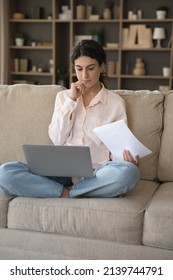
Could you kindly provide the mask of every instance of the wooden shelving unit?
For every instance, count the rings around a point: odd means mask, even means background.
[[[77,0],[36,0],[25,1],[21,0],[9,0],[9,28],[10,32],[9,55],[10,59],[9,72],[9,84],[17,82],[25,82],[43,84],[56,84],[61,83],[65,78],[65,86],[68,86],[75,78],[73,70],[69,57],[70,51],[74,44],[74,37],[80,35],[91,36],[93,30],[103,30],[103,46],[107,54],[107,61],[111,60],[116,61],[116,69],[115,73],[109,75],[109,88],[116,89],[158,89],[160,85],[172,87],[173,78],[172,74],[173,70],[173,44],[168,45],[170,39],[173,33],[173,2],[170,0],[160,0],[152,2],[152,6],[150,0],[141,1],[135,0],[111,0],[113,4],[119,7],[119,16],[115,18],[112,13],[111,19],[103,19],[103,13],[106,1],[87,0],[82,2],[86,9],[86,5],[92,6],[92,14],[97,14],[100,18],[97,20],[86,19],[86,14],[83,19],[77,19],[76,12],[76,8],[81,2]],[[154,40],[152,48],[123,48],[123,29],[136,24],[140,25],[145,25],[153,31],[155,27],[163,27],[166,33],[166,37],[162,44],[162,48],[156,49]],[[142,58],[145,64],[146,70],[146,74],[141,76],[133,76],[133,70],[135,61],[138,57]],[[14,58],[28,59],[28,71],[14,71]],[[156,19],[156,8],[163,5],[168,7],[169,11],[166,18],[162,20]],[[17,33],[22,33],[27,35],[24,46],[17,47],[14,42],[14,38]],[[67,6],[71,13],[71,17],[66,19],[59,19],[63,6]],[[142,11],[142,18],[133,20],[127,18],[130,10],[137,14],[138,9]],[[170,67],[171,73],[169,77],[163,77],[162,70],[164,66]],[[40,13],[39,18],[33,18],[33,9],[40,6]],[[25,19],[14,19],[13,16],[16,12],[24,13]],[[108,48],[106,43],[115,43],[119,46],[115,48]],[[33,67],[41,67],[42,72],[31,71]],[[36,45],[31,46],[31,39],[36,40]],[[50,60],[54,62],[50,69]]]

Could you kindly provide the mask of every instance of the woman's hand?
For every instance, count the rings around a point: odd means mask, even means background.
[[[132,155],[130,152],[130,151],[125,149],[123,152],[123,156],[124,160],[132,163],[136,165],[137,166],[139,166],[140,159],[138,155],[134,156],[136,157],[134,159]]]
[[[76,101],[79,97],[79,96],[84,95],[85,91],[85,87],[83,83],[79,81],[76,82],[71,84],[70,94],[69,96],[72,100]]]

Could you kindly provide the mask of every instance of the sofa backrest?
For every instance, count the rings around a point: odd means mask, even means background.
[[[164,117],[163,122],[164,124],[162,137],[161,142],[161,147],[159,156],[158,169],[158,176],[159,180],[163,182],[166,181],[173,181],[173,90],[172,90],[165,96],[164,107]]]
[[[137,138],[152,151],[152,154],[145,157],[140,160],[140,166],[139,166],[141,174],[141,179],[153,180],[157,178],[157,171],[158,159],[160,148],[160,141],[162,132],[163,110],[163,103],[164,97],[159,91],[139,90],[134,91],[130,90],[116,90],[115,92],[122,96],[126,103],[128,122],[129,127]]]
[[[22,149],[20,145],[24,143],[43,144],[50,144],[51,142],[48,136],[48,126],[50,122],[52,116],[56,94],[65,88],[57,85],[30,85],[28,84],[24,85],[18,84],[20,85],[2,86],[0,88],[0,163],[10,161],[16,160],[20,161],[24,161],[24,157]]]
[[[48,136],[48,127],[52,116],[56,94],[65,88],[57,85],[12,85],[10,86],[0,86],[0,163],[15,160],[24,161],[24,156],[21,147],[21,143],[46,144],[52,143]],[[155,179],[157,175],[158,156],[160,147],[160,139],[162,128],[163,96],[157,91],[139,91],[115,90],[114,92],[121,95],[126,103],[129,127],[140,141],[152,150],[152,154],[142,159],[140,164],[141,178],[151,180]]]

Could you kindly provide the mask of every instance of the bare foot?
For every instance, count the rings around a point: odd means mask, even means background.
[[[69,198],[69,193],[71,189],[72,188],[68,187],[64,186],[63,189],[61,196],[63,198]]]

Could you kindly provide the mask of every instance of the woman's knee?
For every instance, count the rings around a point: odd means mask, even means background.
[[[121,186],[128,186],[129,188],[133,188],[139,180],[140,176],[140,173],[138,167],[131,163],[125,161],[119,162],[116,161],[114,162],[109,163],[105,169],[106,172],[108,172],[107,174],[110,178],[111,176],[111,180],[117,183]],[[107,168],[107,171],[106,170]]]
[[[139,170],[137,166],[131,163],[127,162],[121,162],[123,163],[119,165],[119,170],[112,173],[112,174],[114,173],[113,178],[114,176],[114,184],[111,186],[115,189],[115,193],[119,192],[119,195],[121,195],[130,191],[135,187],[140,178],[140,174]]]
[[[137,181],[138,182],[140,178],[140,173],[139,169],[135,164],[127,162],[127,171],[126,173],[130,184],[131,183],[132,185],[136,185]]]
[[[26,168],[25,164],[15,161],[13,162],[8,162],[0,165],[0,182],[2,183],[6,181],[7,180],[12,180],[10,179],[16,175],[14,174],[16,174],[20,171],[25,170]]]

